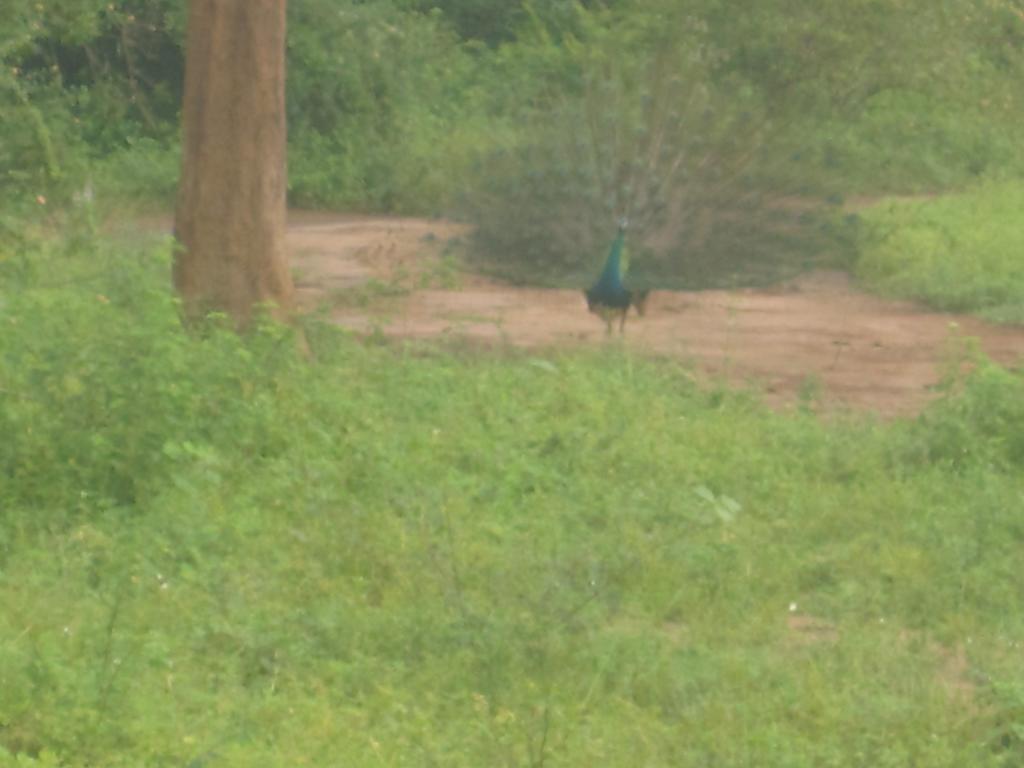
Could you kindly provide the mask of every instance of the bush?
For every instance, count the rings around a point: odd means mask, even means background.
[[[463,46],[435,14],[401,13],[385,3],[341,7],[326,0],[308,0],[293,7],[289,43],[290,198],[294,204],[438,213],[447,210],[467,164],[489,136],[490,121],[480,112],[476,72],[483,52]]]
[[[872,0],[770,0],[725,12],[706,11],[715,43],[730,54],[725,67],[750,83],[766,103],[782,138],[771,150],[793,152],[794,166],[809,185],[844,195],[956,188],[994,170],[1023,170],[1015,148],[1021,144],[1022,103],[1017,96],[1024,63],[1021,21],[1009,4],[992,4],[983,8],[974,0],[879,2]]]
[[[201,344],[209,355],[201,370],[192,367],[198,360],[189,350],[198,351],[180,326],[176,303],[160,283],[168,280],[169,246],[137,255],[116,249],[95,252],[92,262],[68,271],[62,253],[34,254],[32,274],[38,282],[25,296],[5,295],[3,311],[4,327],[17,329],[0,344],[5,393],[22,393],[3,410],[0,421],[7,438],[0,452],[0,468],[11,484],[4,500],[9,508],[49,507],[73,518],[77,508],[123,508],[139,502],[142,487],[164,484],[177,460],[216,460],[210,453],[210,416],[221,407],[234,408],[195,385],[200,378],[215,389],[231,385],[235,361],[253,355],[235,334],[214,329]],[[68,291],[67,284],[77,280],[94,290]],[[47,413],[62,414],[56,421],[43,417]],[[150,277],[155,271],[163,275],[159,283]],[[237,380],[240,391],[248,384]]]
[[[289,5],[289,64],[290,192],[295,205],[329,205],[392,210],[444,210],[464,168],[490,129],[476,107],[473,71],[481,53],[472,54],[436,15],[399,11],[390,1],[340,5],[328,0],[302,0]],[[0,143],[0,196],[67,197],[91,176],[100,193],[136,200],[140,192],[165,204],[177,178],[176,152],[183,71],[184,6],[169,2],[59,3],[43,14],[40,4],[18,1],[0,37],[0,102],[7,140]]]
[[[1024,378],[983,360],[976,361],[977,368],[966,377],[960,372],[952,370],[946,386],[956,392],[956,396],[947,398],[923,415],[911,433],[910,455],[920,455],[930,464],[937,464],[960,470],[988,465],[1013,472],[1024,470]],[[965,361],[953,359],[957,368]]]
[[[932,200],[886,202],[862,213],[860,252],[855,272],[869,287],[893,295],[919,299],[939,308],[956,311],[976,311],[992,318],[1019,322],[1024,316],[1024,270],[1019,255],[1024,249],[1024,230],[1019,223],[1019,212],[1024,201],[1024,186],[1016,182],[992,182],[982,184],[962,193]]]
[[[580,37],[558,44],[543,32],[503,51],[505,68],[530,74],[505,79],[548,83],[548,87],[523,99],[533,105],[513,140],[493,153],[477,169],[464,194],[461,211],[474,225],[474,253],[489,269],[520,280],[579,285],[598,271],[619,217],[629,218],[634,283],[694,287],[771,279],[785,262],[802,262],[807,256],[807,236],[815,231],[813,200],[806,207],[785,205],[784,197],[796,182],[763,151],[770,141],[765,109],[756,93],[720,70],[723,54],[710,42],[705,24],[679,13],[621,14],[576,10]]]
[[[295,203],[436,213],[451,210],[461,191],[517,205],[520,197],[555,197],[526,177],[573,157],[582,119],[598,119],[599,130],[582,140],[600,154],[600,170],[626,176],[610,186],[628,186],[633,162],[655,166],[678,181],[672,212],[679,229],[690,234],[653,230],[643,246],[664,258],[646,260],[683,281],[725,282],[735,261],[754,270],[793,247],[786,238],[807,227],[773,208],[775,198],[953,187],[994,169],[1019,169],[1021,105],[1015,94],[1024,69],[1019,17],[1001,3],[980,8],[975,0],[899,3],[770,0],[751,7],[725,7],[720,2],[524,2],[517,0],[296,0],[288,5],[291,196]],[[11,0],[0,9],[0,195],[59,198],[80,187],[108,158],[136,150],[173,154],[177,136],[183,74],[184,4],[170,0]],[[547,185],[572,182],[567,201],[554,201],[561,217],[592,216],[590,239],[602,244],[616,203],[580,168]],[[518,242],[492,232],[495,245],[508,254],[532,253],[538,247],[532,234]],[[163,172],[145,178],[164,202],[173,176]],[[577,241],[546,227],[542,242]],[[564,272],[584,256],[572,253],[554,272]],[[646,112],[646,105],[669,108],[669,115]],[[514,153],[514,162],[493,156],[502,149]]]

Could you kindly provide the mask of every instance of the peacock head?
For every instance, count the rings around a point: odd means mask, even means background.
[[[618,225],[619,233],[624,232],[628,228],[629,222],[627,217],[624,216],[619,219]]]

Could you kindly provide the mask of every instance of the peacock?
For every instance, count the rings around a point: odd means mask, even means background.
[[[624,286],[622,260],[626,230],[629,222],[623,218],[619,223],[617,234],[613,242],[603,270],[595,285],[584,292],[589,310],[605,319],[607,335],[611,334],[614,320],[618,317],[620,334],[624,333],[625,323],[630,307],[635,307],[639,315],[644,316],[650,290],[630,290]]]

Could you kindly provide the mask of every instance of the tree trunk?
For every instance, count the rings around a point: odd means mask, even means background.
[[[175,255],[174,282],[183,300],[186,318],[194,319],[214,310],[227,313],[241,328],[248,325],[258,304],[270,304],[272,313],[281,318],[290,308],[293,290],[285,246],[286,217],[285,0],[189,0],[183,116],[183,156],[174,233],[182,246]]]

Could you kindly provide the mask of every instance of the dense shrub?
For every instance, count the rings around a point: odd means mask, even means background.
[[[992,170],[1024,170],[1012,147],[1020,143],[1020,102],[1016,83],[1021,77],[1024,24],[1010,5],[969,0],[891,2],[816,0],[769,0],[765,3],[710,12],[714,41],[731,53],[727,67],[747,79],[770,105],[773,119],[798,135],[798,142],[786,142],[797,151],[802,174],[839,193],[906,192],[955,186]]]
[[[341,4],[328,0],[299,0],[289,5],[289,109],[292,199],[296,204],[341,205],[382,209],[443,208],[480,128],[469,77],[476,62],[442,20],[433,15],[399,11],[389,2]],[[176,148],[183,70],[184,6],[169,2],[71,3],[44,6],[19,0],[9,10],[11,23],[0,36],[0,107],[5,115],[5,140],[0,146],[0,193],[8,197],[70,195],[90,175],[103,190],[121,198],[136,197],[140,190],[165,202],[177,179]],[[148,171],[141,175],[133,173],[132,162]]]
[[[538,116],[561,112],[563,123],[595,110],[579,100],[584,72],[596,85],[616,66],[609,107],[625,129],[665,127],[659,119],[637,119],[646,92],[659,103],[673,102],[659,90],[674,78],[651,70],[652,58],[672,67],[697,105],[713,94],[716,112],[709,128],[687,100],[680,112],[683,135],[672,134],[669,143],[713,154],[705,173],[756,148],[759,160],[750,168],[758,190],[852,192],[901,191],[952,186],[995,169],[1017,168],[1022,105],[1016,94],[1023,61],[1020,18],[1003,4],[956,0],[947,3],[778,0],[760,4],[643,2],[526,3],[492,0],[346,0],[295,0],[290,4],[289,69],[292,195],[295,202],[438,212],[468,187],[486,196],[493,193],[480,174],[510,174],[498,158],[474,175],[472,163],[501,149],[554,154],[565,150],[565,127],[538,131]],[[0,102],[5,133],[0,146],[0,196],[67,198],[91,175],[119,197],[137,197],[138,183],[124,183],[124,152],[142,153],[157,200],[166,201],[177,167],[161,159],[174,153],[182,80],[184,5],[168,0],[9,1],[0,11]],[[750,219],[749,201],[735,202],[732,194],[712,196],[711,204],[722,221]],[[736,152],[724,151],[722,141],[740,126],[734,119],[748,110],[757,120],[731,137]],[[761,241],[761,223],[756,234],[713,250],[740,252]],[[703,190],[709,181],[693,171],[694,159],[686,167],[690,191]],[[613,151],[621,158],[645,145],[630,140]],[[524,179],[505,178],[494,185],[529,187]],[[690,232],[704,225],[687,220],[686,209],[677,217]],[[579,213],[576,203],[559,203],[571,215]],[[676,61],[664,60],[664,49],[676,51]]]
[[[577,10],[578,38],[561,44],[542,32],[517,44],[510,69],[531,63],[533,80],[556,84],[533,95],[514,142],[501,147],[477,166],[463,196],[462,211],[474,224],[475,254],[490,268],[517,279],[577,283],[598,270],[618,219],[629,219],[634,282],[696,287],[777,276],[778,267],[805,259],[809,236],[816,233],[813,199],[805,206],[787,206],[784,196],[798,191],[799,174],[769,151],[774,139],[766,106],[747,84],[725,71],[726,52],[715,47],[706,24],[678,11],[623,14]]]
[[[145,137],[167,143],[177,132],[176,121],[180,100],[180,35],[183,18],[181,4],[157,0],[110,3],[97,0],[41,3],[13,0],[0,9],[0,113],[4,129],[0,147],[0,198],[9,206],[42,196],[52,204],[66,201],[83,186],[97,159],[123,150]],[[160,194],[147,186],[145,195]]]
[[[1024,322],[1024,268],[1020,256],[1024,246],[1024,229],[1020,224],[1019,212],[1024,204],[1024,190],[1018,182],[989,182],[958,194],[932,199],[886,202],[862,213],[860,255],[856,265],[856,273],[870,287],[891,294],[920,299],[940,308],[961,311],[979,311],[993,319],[1012,322]]]
[[[476,108],[474,70],[481,54],[462,48],[453,34],[435,16],[401,13],[385,4],[344,6],[322,0],[307,0],[292,6],[289,58],[290,189],[293,203],[439,212],[444,209],[474,145],[487,135],[480,127],[481,116]]]
[[[1024,471],[1024,379],[998,366],[983,363],[978,370],[972,373],[956,397],[949,398],[923,416],[914,431],[911,452],[922,452],[928,461],[962,469],[986,464],[1010,471]],[[951,384],[963,383],[955,378],[950,380]]]

